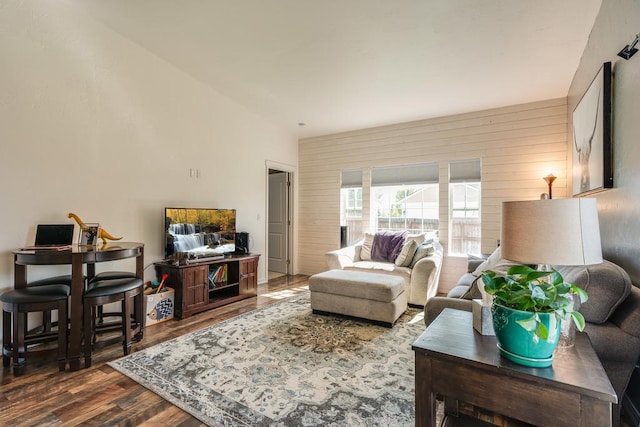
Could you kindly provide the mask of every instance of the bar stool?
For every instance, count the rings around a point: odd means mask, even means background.
[[[127,278],[132,279],[136,278],[136,274],[131,272],[123,271],[108,271],[102,272],[97,274],[89,280],[89,284],[99,281],[107,280],[122,279]]]
[[[71,275],[61,275],[30,282],[27,285],[27,287],[33,287],[51,285],[65,285],[70,288],[72,280]],[[51,329],[56,324],[51,322],[51,310],[46,310],[42,312],[43,317],[42,322],[43,331],[48,333]]]
[[[3,304],[3,330],[2,335],[3,343],[2,354],[4,367],[8,367],[13,359],[13,374],[18,376],[23,374],[29,345],[38,344],[56,340],[57,336],[59,370],[64,372],[67,356],[68,300],[70,287],[63,285],[42,285],[42,286],[22,288],[8,291],[0,295],[0,300]],[[26,325],[26,315],[30,312],[58,310],[58,330],[57,334],[48,331],[27,336]]]
[[[92,363],[92,352],[95,347],[99,347],[116,342],[122,342],[124,356],[130,354],[132,343],[142,339],[144,329],[143,280],[135,278],[126,278],[91,281],[88,285],[83,298],[84,332],[84,349],[85,367],[90,367]],[[116,338],[99,342],[96,333],[114,330],[105,326],[101,329],[97,327],[98,307],[115,302],[121,302],[121,312],[114,312],[102,313],[103,317],[117,316],[121,318],[121,322],[115,324],[123,331],[121,336]]]
[[[121,279],[127,278],[134,279],[136,278],[136,274],[131,272],[125,271],[105,271],[97,274],[93,277],[89,279],[88,284],[89,285],[99,281]],[[108,325],[104,325],[104,317],[113,317],[115,314],[109,314],[105,315],[103,312],[103,306],[97,306],[97,313],[98,323],[97,328],[100,332],[106,329],[112,330],[121,327],[116,323],[112,323]]]

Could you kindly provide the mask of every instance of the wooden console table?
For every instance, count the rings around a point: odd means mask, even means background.
[[[71,249],[62,251],[50,250],[13,250],[14,260],[14,288],[27,287],[27,265],[71,265],[72,275],[68,358],[70,370],[75,371],[80,370],[80,360],[82,348],[83,294],[85,281],[84,266],[86,265],[86,275],[88,279],[95,276],[95,263],[119,260],[130,258],[136,258],[136,277],[143,279],[144,244],[133,242],[112,242],[104,245],[90,246],[72,245]]]
[[[586,334],[577,332],[575,347],[556,351],[553,366],[546,368],[530,368],[516,364],[502,357],[497,349],[495,336],[482,336],[474,330],[472,324],[472,313],[446,308],[415,342],[412,347],[415,352],[415,370],[416,426],[436,426],[436,395],[444,397],[446,414],[456,416],[459,401],[527,423],[544,426],[611,426],[612,404],[617,403],[617,396]]]

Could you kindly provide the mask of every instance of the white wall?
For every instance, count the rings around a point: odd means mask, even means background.
[[[300,271],[311,274],[326,269],[323,253],[339,247],[339,234],[340,178],[342,169],[363,168],[363,218],[369,218],[368,184],[372,167],[438,162],[440,171],[440,240],[446,248],[448,238],[448,161],[482,158],[482,252],[492,252],[500,235],[501,201],[535,199],[548,190],[543,178],[547,170],[553,170],[558,177],[554,185],[554,197],[566,197],[566,99],[562,98],[489,110],[356,131],[302,140],[300,144],[299,176],[299,261]],[[466,270],[466,257],[452,257],[446,256],[440,279],[440,292],[446,292]]]
[[[251,234],[253,252],[265,254],[266,160],[297,166],[297,139],[268,122],[64,3],[31,0],[3,2],[0,11],[0,191],[2,231],[0,235],[0,288],[10,288],[13,283],[13,262],[11,250],[33,242],[36,223],[71,222],[65,215],[73,211],[87,222],[100,222],[110,233],[146,244],[145,265],[160,260],[163,253],[163,207],[170,206],[237,208],[237,228]],[[66,270],[38,267],[32,271],[30,279]],[[259,268],[259,281],[266,281],[266,262],[262,256]],[[156,280],[153,267],[145,271],[146,280]],[[201,178],[189,178],[191,168],[200,170]],[[99,270],[119,266],[99,266]]]
[[[640,284],[640,125],[638,118],[640,110],[640,52],[627,61],[616,55],[626,45],[631,43],[640,30],[640,2],[636,0],[604,0],[568,94],[568,133],[572,130],[571,120],[573,109],[604,62],[611,61],[613,65],[613,152],[614,188],[594,195],[598,201],[603,251],[606,258],[617,263],[628,271],[636,285]],[[568,157],[571,161],[571,150]]]

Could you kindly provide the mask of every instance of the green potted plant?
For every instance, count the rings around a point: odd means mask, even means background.
[[[492,271],[487,271],[482,274],[485,292],[493,296],[492,313],[493,326],[501,353],[510,360],[523,365],[535,367],[546,367],[552,365],[553,353],[560,337],[562,320],[572,320],[580,331],[584,330],[585,320],[581,313],[574,309],[574,295],[581,303],[586,301],[588,297],[585,291],[573,284],[565,283],[561,274],[554,270],[548,271],[539,271],[527,266],[520,265],[509,268],[505,276],[499,275]]]

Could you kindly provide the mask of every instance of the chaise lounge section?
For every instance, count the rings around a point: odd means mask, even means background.
[[[423,233],[412,235],[406,235],[400,254],[395,259],[382,261],[371,257],[372,247],[376,234],[367,233],[364,240],[352,245],[325,254],[328,270],[346,270],[390,275],[401,277],[404,281],[405,291],[409,305],[423,307],[428,299],[434,297],[437,293],[441,267],[443,258],[443,248],[433,235]],[[412,251],[410,246],[415,247]]]

